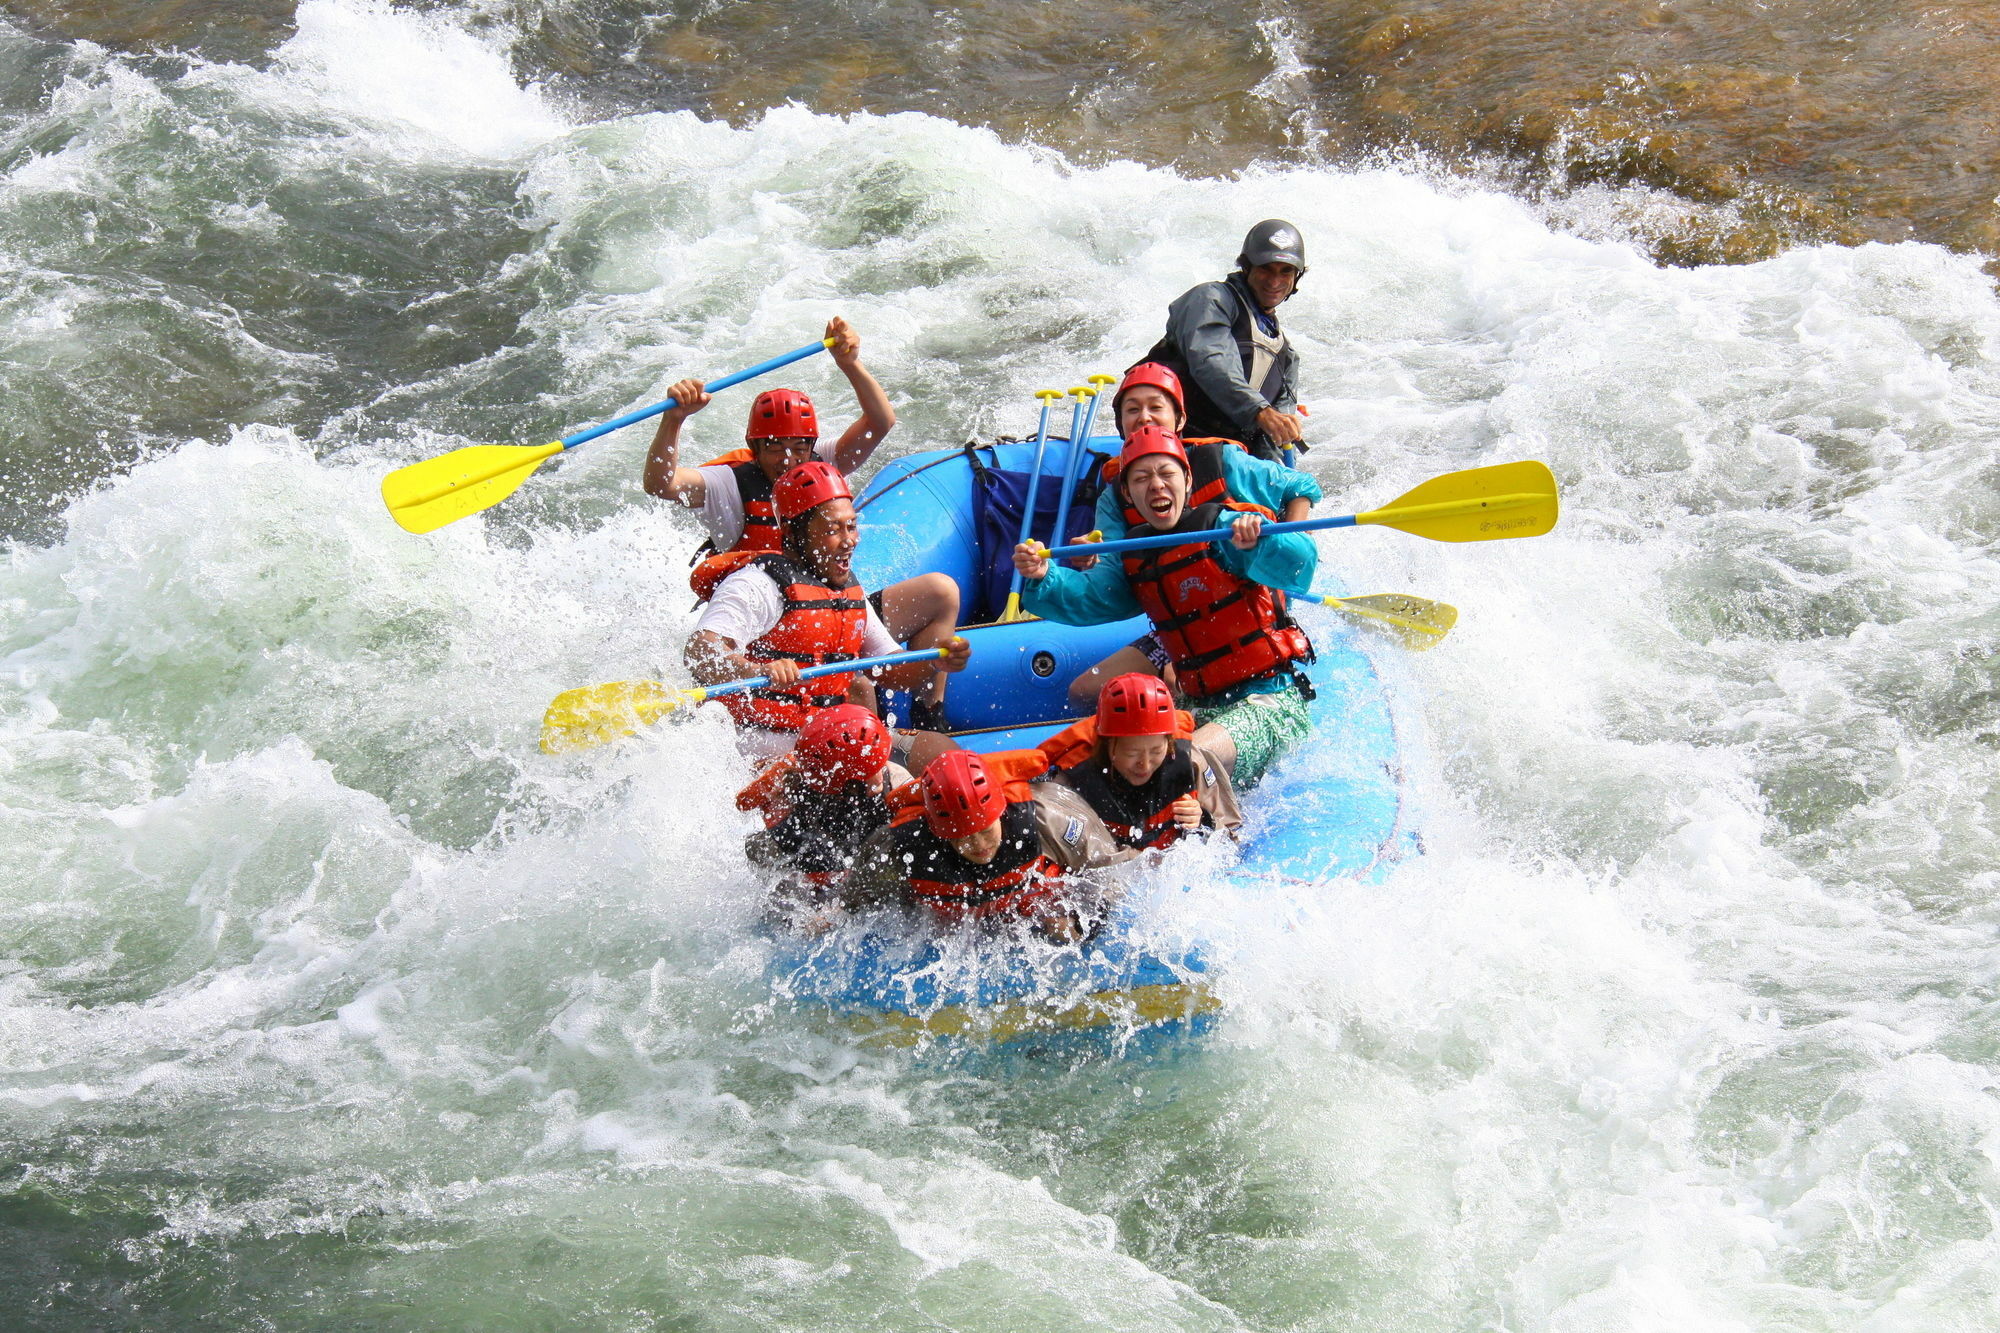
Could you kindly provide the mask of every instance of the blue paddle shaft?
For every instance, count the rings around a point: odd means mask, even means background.
[[[1220,541],[1233,536],[1233,526],[1183,533],[1162,533],[1098,543],[1080,543],[1054,548],[1046,552],[1047,558],[1056,559]],[[1265,523],[1260,530],[1262,535],[1321,530],[1356,525],[1357,515],[1347,515],[1285,522]]]
[[[1068,446],[1061,469],[1062,480],[1052,540],[1063,541],[1069,511],[1072,506],[1074,483],[1072,477],[1078,456],[1083,450],[1083,439],[1088,427],[1080,424],[1084,419],[1085,400],[1079,399],[1073,407]],[[1087,400],[1094,406],[1094,399]]]
[[[703,385],[706,392],[713,393],[790,364],[827,349],[827,343],[822,340],[770,359]],[[651,406],[628,413],[613,420],[584,430],[563,438],[560,443],[567,449],[672,409],[678,405],[676,398],[670,397]]]
[[[909,651],[844,662],[830,663],[804,669],[800,674],[801,680],[843,673],[898,666],[913,662],[940,659],[944,654],[938,649]],[[703,687],[706,699],[763,688],[772,683],[769,676],[730,682],[710,687]]]
[[[1023,543],[1029,539],[1047,441],[1049,416],[1052,404],[1045,399],[1042,404],[1034,457],[1019,540]],[[1023,576],[1016,570],[1010,586],[1010,597],[1019,597]]]

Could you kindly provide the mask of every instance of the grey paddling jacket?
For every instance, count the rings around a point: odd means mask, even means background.
[[[1166,334],[1144,358],[1169,365],[1182,376],[1188,419],[1182,434],[1189,438],[1218,436],[1240,440],[1262,453],[1271,448],[1256,425],[1257,414],[1267,406],[1289,414],[1296,406],[1298,355],[1280,329],[1277,349],[1260,384],[1253,384],[1250,377],[1257,358],[1257,343],[1262,340],[1253,315],[1254,299],[1240,273],[1191,288],[1170,304]]]

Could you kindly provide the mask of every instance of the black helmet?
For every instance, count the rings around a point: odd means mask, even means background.
[[[1246,235],[1237,262],[1240,268],[1247,269],[1268,263],[1281,262],[1291,264],[1299,269],[1302,276],[1306,268],[1303,243],[1298,231],[1292,224],[1281,219],[1268,219],[1255,225]]]

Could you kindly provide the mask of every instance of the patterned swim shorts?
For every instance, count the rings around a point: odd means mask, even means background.
[[[1271,765],[1307,737],[1311,726],[1307,700],[1296,686],[1289,686],[1276,691],[1250,695],[1234,702],[1204,709],[1198,702],[1190,707],[1198,726],[1214,723],[1230,734],[1238,751],[1231,783],[1240,792],[1257,782]]]

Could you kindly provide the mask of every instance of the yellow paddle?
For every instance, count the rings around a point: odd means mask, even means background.
[[[1457,622],[1458,610],[1450,605],[1404,594],[1378,594],[1344,598],[1290,590],[1284,590],[1294,600],[1328,606],[1392,637],[1410,651],[1423,651],[1437,645]]]
[[[1357,514],[1263,524],[1264,535],[1379,524],[1438,541],[1464,542],[1539,536],[1553,529],[1560,507],[1554,479],[1546,465],[1529,460],[1455,472],[1425,482],[1381,508]],[[1231,536],[1234,528],[1227,526],[1188,533],[1156,533],[1104,542],[1071,544],[1041,551],[1050,560],[1221,541]]]
[[[382,496],[392,518],[407,531],[422,534],[497,504],[520,486],[547,458],[621,428],[674,408],[678,402],[670,398],[542,446],[477,445],[464,448],[393,471],[382,480]],[[827,338],[706,384],[704,390],[712,393],[797,361],[832,346]]]
[[[557,754],[604,744],[631,735],[682,708],[714,698],[761,688],[770,683],[769,677],[758,677],[706,687],[676,689],[658,681],[623,681],[569,690],[555,697],[544,714],[541,748],[546,753]],[[820,665],[800,671],[800,680],[948,657],[952,648],[939,647]]]

